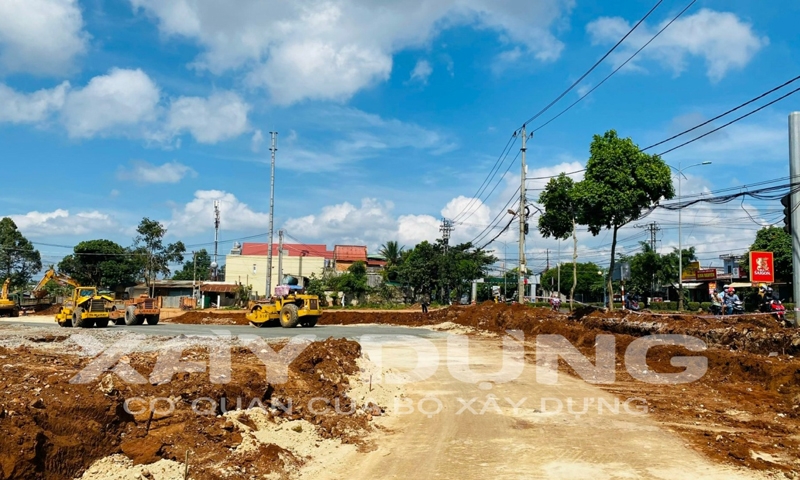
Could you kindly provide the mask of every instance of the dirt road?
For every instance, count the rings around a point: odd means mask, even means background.
[[[422,381],[414,381],[404,386],[409,402],[394,405],[383,425],[390,432],[376,437],[377,450],[366,454],[357,453],[342,463],[348,467],[315,474],[315,478],[347,478],[351,480],[382,478],[500,478],[597,479],[642,478],[665,479],[695,478],[714,479],[763,478],[757,473],[714,464],[687,447],[679,437],[667,431],[641,411],[645,406],[642,400],[621,401],[615,412],[615,397],[581,380],[561,374],[556,385],[537,384],[534,366],[527,362],[520,378],[507,383],[496,383],[486,391],[474,383],[465,383],[454,378],[443,361],[434,375]],[[497,339],[473,339],[470,344],[470,368],[478,374],[499,371],[501,362]],[[416,355],[406,349],[393,348],[383,351],[384,365],[410,372],[416,364]],[[434,340],[443,359],[447,350],[446,341]],[[589,407],[584,414],[572,414],[584,411],[584,401]],[[597,403],[603,403],[602,414]]]

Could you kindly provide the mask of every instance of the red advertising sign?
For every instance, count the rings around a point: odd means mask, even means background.
[[[759,282],[768,283],[774,283],[774,269],[773,252],[760,252],[750,251],[750,281],[753,283]]]
[[[717,276],[717,272],[716,269],[706,269],[702,270],[697,270],[695,276],[698,281],[716,280]]]

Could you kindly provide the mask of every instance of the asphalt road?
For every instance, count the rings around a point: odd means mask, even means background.
[[[408,335],[418,337],[434,338],[446,336],[446,334],[422,328],[413,328],[397,326],[386,326],[382,325],[316,326],[312,328],[301,328],[287,329],[276,327],[256,328],[251,326],[227,325],[195,325],[163,323],[153,326],[149,325],[133,326],[109,326],[103,329],[75,329],[60,327],[50,315],[46,317],[34,317],[0,320],[0,333],[4,326],[22,326],[39,328],[48,327],[55,330],[86,333],[105,331],[129,331],[142,334],[157,336],[173,336],[214,335],[214,331],[226,331],[235,336],[244,334],[255,335],[266,338],[284,338],[299,335],[314,335],[318,338],[323,339],[328,337],[355,339],[364,335]]]

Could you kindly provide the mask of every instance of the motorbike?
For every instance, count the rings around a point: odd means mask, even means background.
[[[774,299],[769,302],[769,311],[777,321],[783,325],[786,325],[787,323],[785,315],[785,308],[780,299]]]
[[[709,308],[709,312],[713,315],[721,315],[722,313],[722,305],[714,304],[712,304]]]
[[[627,308],[632,311],[638,311],[640,310],[640,306],[638,298],[635,297],[630,299],[629,298]]]
[[[551,298],[551,301],[550,301],[552,308],[553,311],[559,311],[560,309],[561,299],[559,298]]]
[[[745,313],[743,301],[739,300],[733,302],[733,307],[732,314],[735,315],[740,315]]]
[[[763,313],[771,313],[774,318],[780,323],[784,325],[787,325],[785,314],[785,307],[780,299],[776,299],[772,298],[762,302],[760,305],[759,310]]]

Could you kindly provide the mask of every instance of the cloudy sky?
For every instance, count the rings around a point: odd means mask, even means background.
[[[197,248],[213,243],[213,202],[221,202],[221,252],[228,251],[234,239],[265,239],[268,230],[270,131],[278,131],[275,224],[303,243],[364,243],[372,249],[393,238],[408,246],[438,237],[439,218],[456,218],[454,241],[489,240],[483,232],[504,209],[519,183],[518,142],[477,200],[473,200],[514,131],[576,80],[655,4],[651,1],[606,2],[598,0],[298,0],[290,2],[245,0],[7,0],[0,2],[0,140],[4,182],[0,197],[0,215],[10,215],[50,261],[56,261],[81,239],[107,238],[129,246],[137,223],[144,216],[164,221],[171,237]],[[614,128],[644,147],[712,117],[797,75],[800,70],[800,46],[795,29],[800,7],[796,1],[699,0],[630,63],[570,111],[537,132],[528,147],[529,177],[545,176],[583,168],[592,135]],[[711,160],[713,165],[688,169],[682,187],[686,196],[788,176],[787,113],[800,109],[799,94],[700,141],[663,156],[673,167]],[[697,246],[705,262],[720,265],[719,254],[746,249],[760,225],[781,219],[779,202],[750,202],[692,208],[683,212],[683,244]],[[530,126],[538,127],[594,87],[686,6],[689,0],[664,0],[648,19],[584,81]],[[676,212],[658,212],[638,224],[657,220],[659,247],[668,250],[678,244]],[[528,238],[529,264],[539,266],[557,257],[558,242],[541,239],[534,230]],[[580,235],[581,259],[606,263],[610,235]],[[622,251],[635,252],[646,231],[632,225],[620,234]],[[515,237],[511,231],[494,244],[513,263],[518,258]],[[530,181],[528,186],[539,189],[545,181]]]

